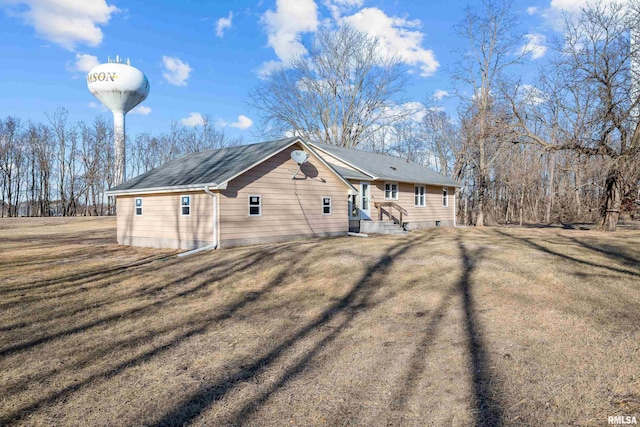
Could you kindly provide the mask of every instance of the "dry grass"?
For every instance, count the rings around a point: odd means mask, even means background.
[[[116,246],[113,218],[0,220],[0,424],[45,425],[254,425],[258,426],[311,425],[607,425],[607,415],[640,415],[640,231],[626,230],[610,236],[592,231],[545,229],[433,229],[399,237],[348,238],[306,241],[203,253],[181,259],[173,257],[174,252]]]

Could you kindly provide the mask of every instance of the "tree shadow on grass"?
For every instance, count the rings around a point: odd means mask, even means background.
[[[428,323],[423,331],[423,337],[418,343],[410,358],[409,364],[395,387],[396,391],[390,402],[390,410],[399,411],[404,409],[410,399],[414,394],[427,366],[427,360],[426,356],[438,333],[446,313],[451,305],[453,298],[457,292],[457,287],[451,287],[442,298],[436,309],[431,312]]]
[[[176,331],[187,328],[183,332],[172,338],[170,342],[155,347],[133,357],[128,358],[104,371],[89,376],[81,381],[65,387],[42,398],[27,404],[0,418],[0,426],[18,421],[42,407],[50,405],[67,398],[76,392],[99,381],[107,380],[116,376],[133,367],[138,366],[174,348],[192,337],[203,334],[214,325],[231,317],[238,311],[259,299],[281,285],[294,269],[295,263],[300,260],[310,252],[311,247],[297,251],[297,258],[282,266],[278,275],[258,291],[249,292],[235,302],[213,313],[207,311],[204,317],[194,318],[161,332]],[[286,246],[280,246],[272,250],[263,251],[257,259],[252,257],[251,260],[232,270],[227,270],[223,275],[205,280],[195,286],[180,292],[169,299],[173,299],[187,296],[217,280],[248,268],[257,263],[271,259],[274,254],[274,250],[281,252],[286,250]],[[153,333],[145,336],[122,342],[117,346],[134,348],[158,339],[157,334]],[[99,357],[103,357],[114,350],[110,347],[91,354],[82,362],[70,365],[67,369],[77,369],[87,365]],[[88,328],[75,329],[47,337],[46,341],[61,337],[71,333],[80,333]],[[201,270],[194,272],[188,277],[194,277],[211,267],[207,266]],[[126,313],[125,318],[137,313],[140,309],[135,309]],[[8,349],[13,353],[30,347]],[[45,341],[40,340],[29,344],[36,345]],[[154,303],[144,308],[156,307],[158,303]],[[59,371],[55,371],[48,374],[55,375]],[[158,302],[167,303],[168,299]],[[188,278],[184,278],[179,281],[184,282]],[[92,327],[97,325],[92,324],[87,326]],[[165,286],[177,283],[173,282]]]
[[[624,253],[621,249],[615,247],[610,245],[597,245],[591,244],[573,237],[562,236],[565,238],[587,249],[603,254],[614,261],[619,262],[629,267],[634,268],[640,267],[640,259]]]
[[[239,366],[223,380],[204,385],[183,400],[181,404],[162,416],[154,425],[159,426],[182,426],[191,422],[227,394],[245,382],[253,379],[270,367],[275,365],[283,355],[297,343],[315,333],[322,335],[327,330],[328,332],[320,338],[292,365],[279,375],[278,379],[265,388],[256,396],[235,409],[229,417],[219,423],[225,425],[241,425],[261,407],[277,391],[303,371],[309,363],[324,347],[333,342],[361,311],[371,307],[371,297],[385,284],[379,275],[385,276],[395,259],[406,252],[414,245],[421,243],[425,236],[417,239],[404,240],[386,250],[376,263],[369,267],[360,279],[347,294],[329,306],[313,321],[299,329],[292,335],[249,364]],[[333,321],[337,323],[330,328],[323,328]]]
[[[63,284],[67,285],[74,282],[78,281],[82,283],[87,283],[90,279],[99,278],[101,279],[116,275],[125,270],[129,270],[133,268],[147,265],[159,261],[166,260],[172,258],[174,254],[164,254],[149,256],[133,262],[101,269],[94,269],[56,278],[41,280],[25,286],[8,287],[0,289],[0,294],[6,294],[14,292],[27,291],[31,291],[40,288]],[[78,253],[83,253],[83,250],[79,250]]]
[[[214,263],[208,262],[202,267],[196,270],[187,271],[183,277],[170,282],[160,283],[155,282],[150,286],[139,289],[127,294],[101,300],[92,300],[88,306],[84,300],[75,306],[66,300],[66,310],[60,311],[57,303],[52,306],[51,313],[39,306],[37,315],[30,315],[29,322],[21,321],[0,327],[0,331],[10,331],[17,328],[22,328],[59,319],[67,318],[100,308],[105,308],[111,305],[120,303],[125,300],[130,301],[134,298],[153,297],[165,290],[186,283],[194,277],[208,271],[214,271],[219,268],[225,272],[219,276],[214,276],[215,280],[219,280],[230,275],[250,267],[255,263],[260,263],[270,256],[274,256],[295,245],[295,243],[291,243],[263,249],[239,258],[234,262],[223,260]],[[14,301],[6,304],[8,308],[18,304],[25,309],[27,303],[41,301],[54,301],[70,295],[78,295],[83,292],[93,291],[112,286],[117,286],[121,281],[132,277],[143,278],[145,274],[150,273],[156,275],[158,270],[164,266],[155,264],[156,259],[152,258],[147,262],[129,264],[125,266],[118,267],[114,273],[111,269],[103,270],[105,274],[100,276],[90,276],[86,280],[76,279],[66,285],[63,292],[46,293],[46,295],[25,300]],[[165,265],[169,267],[183,261],[173,258],[173,263]],[[159,301],[155,301],[150,307],[157,306]],[[2,356],[4,349],[0,349],[0,356]],[[125,317],[130,313],[124,312]],[[168,261],[161,257],[161,261]],[[142,305],[143,309],[149,305]],[[93,327],[102,324],[102,321]]]
[[[0,357],[2,357],[37,346],[68,335],[81,333],[93,328],[141,316],[168,304],[172,304],[174,300],[201,291],[213,281],[221,280],[234,274],[241,272],[255,264],[259,264],[280,252],[286,251],[286,245],[275,249],[262,251],[251,254],[245,259],[241,259],[230,266],[227,262],[222,273],[208,278],[199,284],[176,293],[139,306],[135,308],[112,314],[104,317],[53,333],[48,334],[8,346],[0,349]],[[216,267],[206,263],[201,269],[191,271],[182,278],[147,289],[142,294],[149,294],[156,293],[161,290],[187,284],[200,275]],[[72,312],[73,315],[89,310],[94,310],[103,307],[98,303]],[[54,317],[57,319],[67,316],[59,314]],[[110,303],[118,303],[117,299]],[[109,279],[108,284],[113,282]]]
[[[637,277],[640,277],[640,273],[634,271],[616,267],[614,266],[601,264],[580,259],[551,249],[536,243],[531,239],[523,237],[518,237],[496,229],[495,232],[509,238],[523,242],[532,247],[542,252],[562,258],[571,261],[571,262],[609,270],[614,272]]]
[[[489,368],[489,361],[480,326],[476,314],[475,302],[472,290],[473,286],[472,275],[482,257],[483,247],[472,252],[465,247],[461,240],[457,238],[458,246],[462,267],[461,277],[455,285],[446,292],[436,309],[432,312],[423,335],[411,357],[409,365],[402,376],[396,387],[396,393],[391,402],[390,408],[397,411],[405,408],[410,398],[414,395],[419,382],[423,378],[427,363],[426,356],[437,335],[446,313],[457,295],[461,297],[464,316],[464,329],[466,334],[474,401],[473,410],[475,417],[475,426],[501,426],[503,422],[503,410],[500,403],[499,394]]]
[[[457,287],[462,299],[466,334],[468,345],[468,352],[470,356],[474,395],[476,426],[501,426],[503,422],[503,411],[499,397],[499,392],[490,371],[490,365],[481,327],[476,316],[477,311],[473,291],[472,274],[482,257],[483,247],[472,252],[466,248],[462,241],[458,238],[458,247],[461,255],[463,271]]]

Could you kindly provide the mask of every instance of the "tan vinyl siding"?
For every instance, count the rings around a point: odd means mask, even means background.
[[[174,193],[128,196],[117,196],[117,230],[118,242],[126,244],[133,239],[147,239],[168,242],[172,242],[171,247],[189,248],[202,245],[201,243],[193,245],[193,242],[212,242],[213,223],[212,206],[212,197],[203,192],[187,192],[183,193]],[[191,196],[189,217],[181,215],[181,196]],[[142,216],[136,216],[134,204],[136,198],[143,198]]]
[[[454,213],[452,200],[453,188],[448,188],[448,207],[443,207],[443,203],[442,186],[433,186],[425,185],[425,207],[415,207],[414,192],[414,184],[410,184],[400,183],[399,199],[398,203],[406,209],[409,213],[405,222],[420,221],[433,221],[437,220],[444,221],[452,221]]]
[[[385,200],[385,182],[393,183],[396,181],[373,181],[370,188],[371,194],[371,216],[372,220],[378,220],[378,212],[374,205],[375,202],[394,202],[406,210],[409,215],[403,215],[403,222],[418,222],[427,221],[431,222],[440,221],[453,221],[454,217],[453,199],[455,190],[453,187],[448,187],[448,207],[443,207],[443,203],[442,186],[435,186],[420,184],[425,186],[425,207],[414,207],[414,188],[415,184],[399,182],[398,196],[398,200]],[[385,210],[383,214],[383,220],[389,220]],[[351,181],[352,184],[358,188],[359,181]],[[394,217],[398,218],[398,211],[393,211]]]
[[[220,236],[222,245],[225,241],[250,240],[283,236],[296,236],[337,234],[348,231],[348,215],[347,186],[342,182],[312,155],[294,180],[290,179],[299,166],[289,158],[291,151],[301,147],[291,147],[255,167],[229,182],[227,189],[221,191],[220,204],[221,225]],[[261,216],[248,216],[248,199],[249,195],[261,195]],[[322,215],[322,196],[332,198],[332,215]]]

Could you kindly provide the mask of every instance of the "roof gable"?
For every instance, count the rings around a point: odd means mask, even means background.
[[[351,190],[356,191],[350,183],[300,138],[293,137],[268,142],[230,147],[185,155],[164,164],[154,169],[129,180],[109,190],[107,195],[130,194],[138,194],[146,192],[154,192],[198,190],[207,186],[223,188],[227,182],[233,179],[285,149],[297,143],[305,147],[341,181]]]
[[[171,187],[202,187],[206,185],[214,186],[226,182],[262,160],[286,148],[296,142],[298,138],[287,138],[264,143],[238,146],[184,155],[125,182],[109,190],[109,193],[123,193],[129,190],[150,189],[155,189]]]

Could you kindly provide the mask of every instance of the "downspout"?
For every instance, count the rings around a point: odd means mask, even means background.
[[[209,190],[209,186],[205,186],[204,189],[205,193],[209,194],[212,198],[213,219],[213,223],[212,244],[186,252],[179,254],[178,253],[178,257],[182,257],[194,254],[202,251],[216,249],[218,245],[218,241],[217,237],[218,229],[217,200],[216,194]]]
[[[457,227],[456,222],[457,213],[456,208],[456,199],[459,193],[459,190],[461,189],[456,189],[455,191],[454,189],[453,200],[453,225],[455,229]]]

